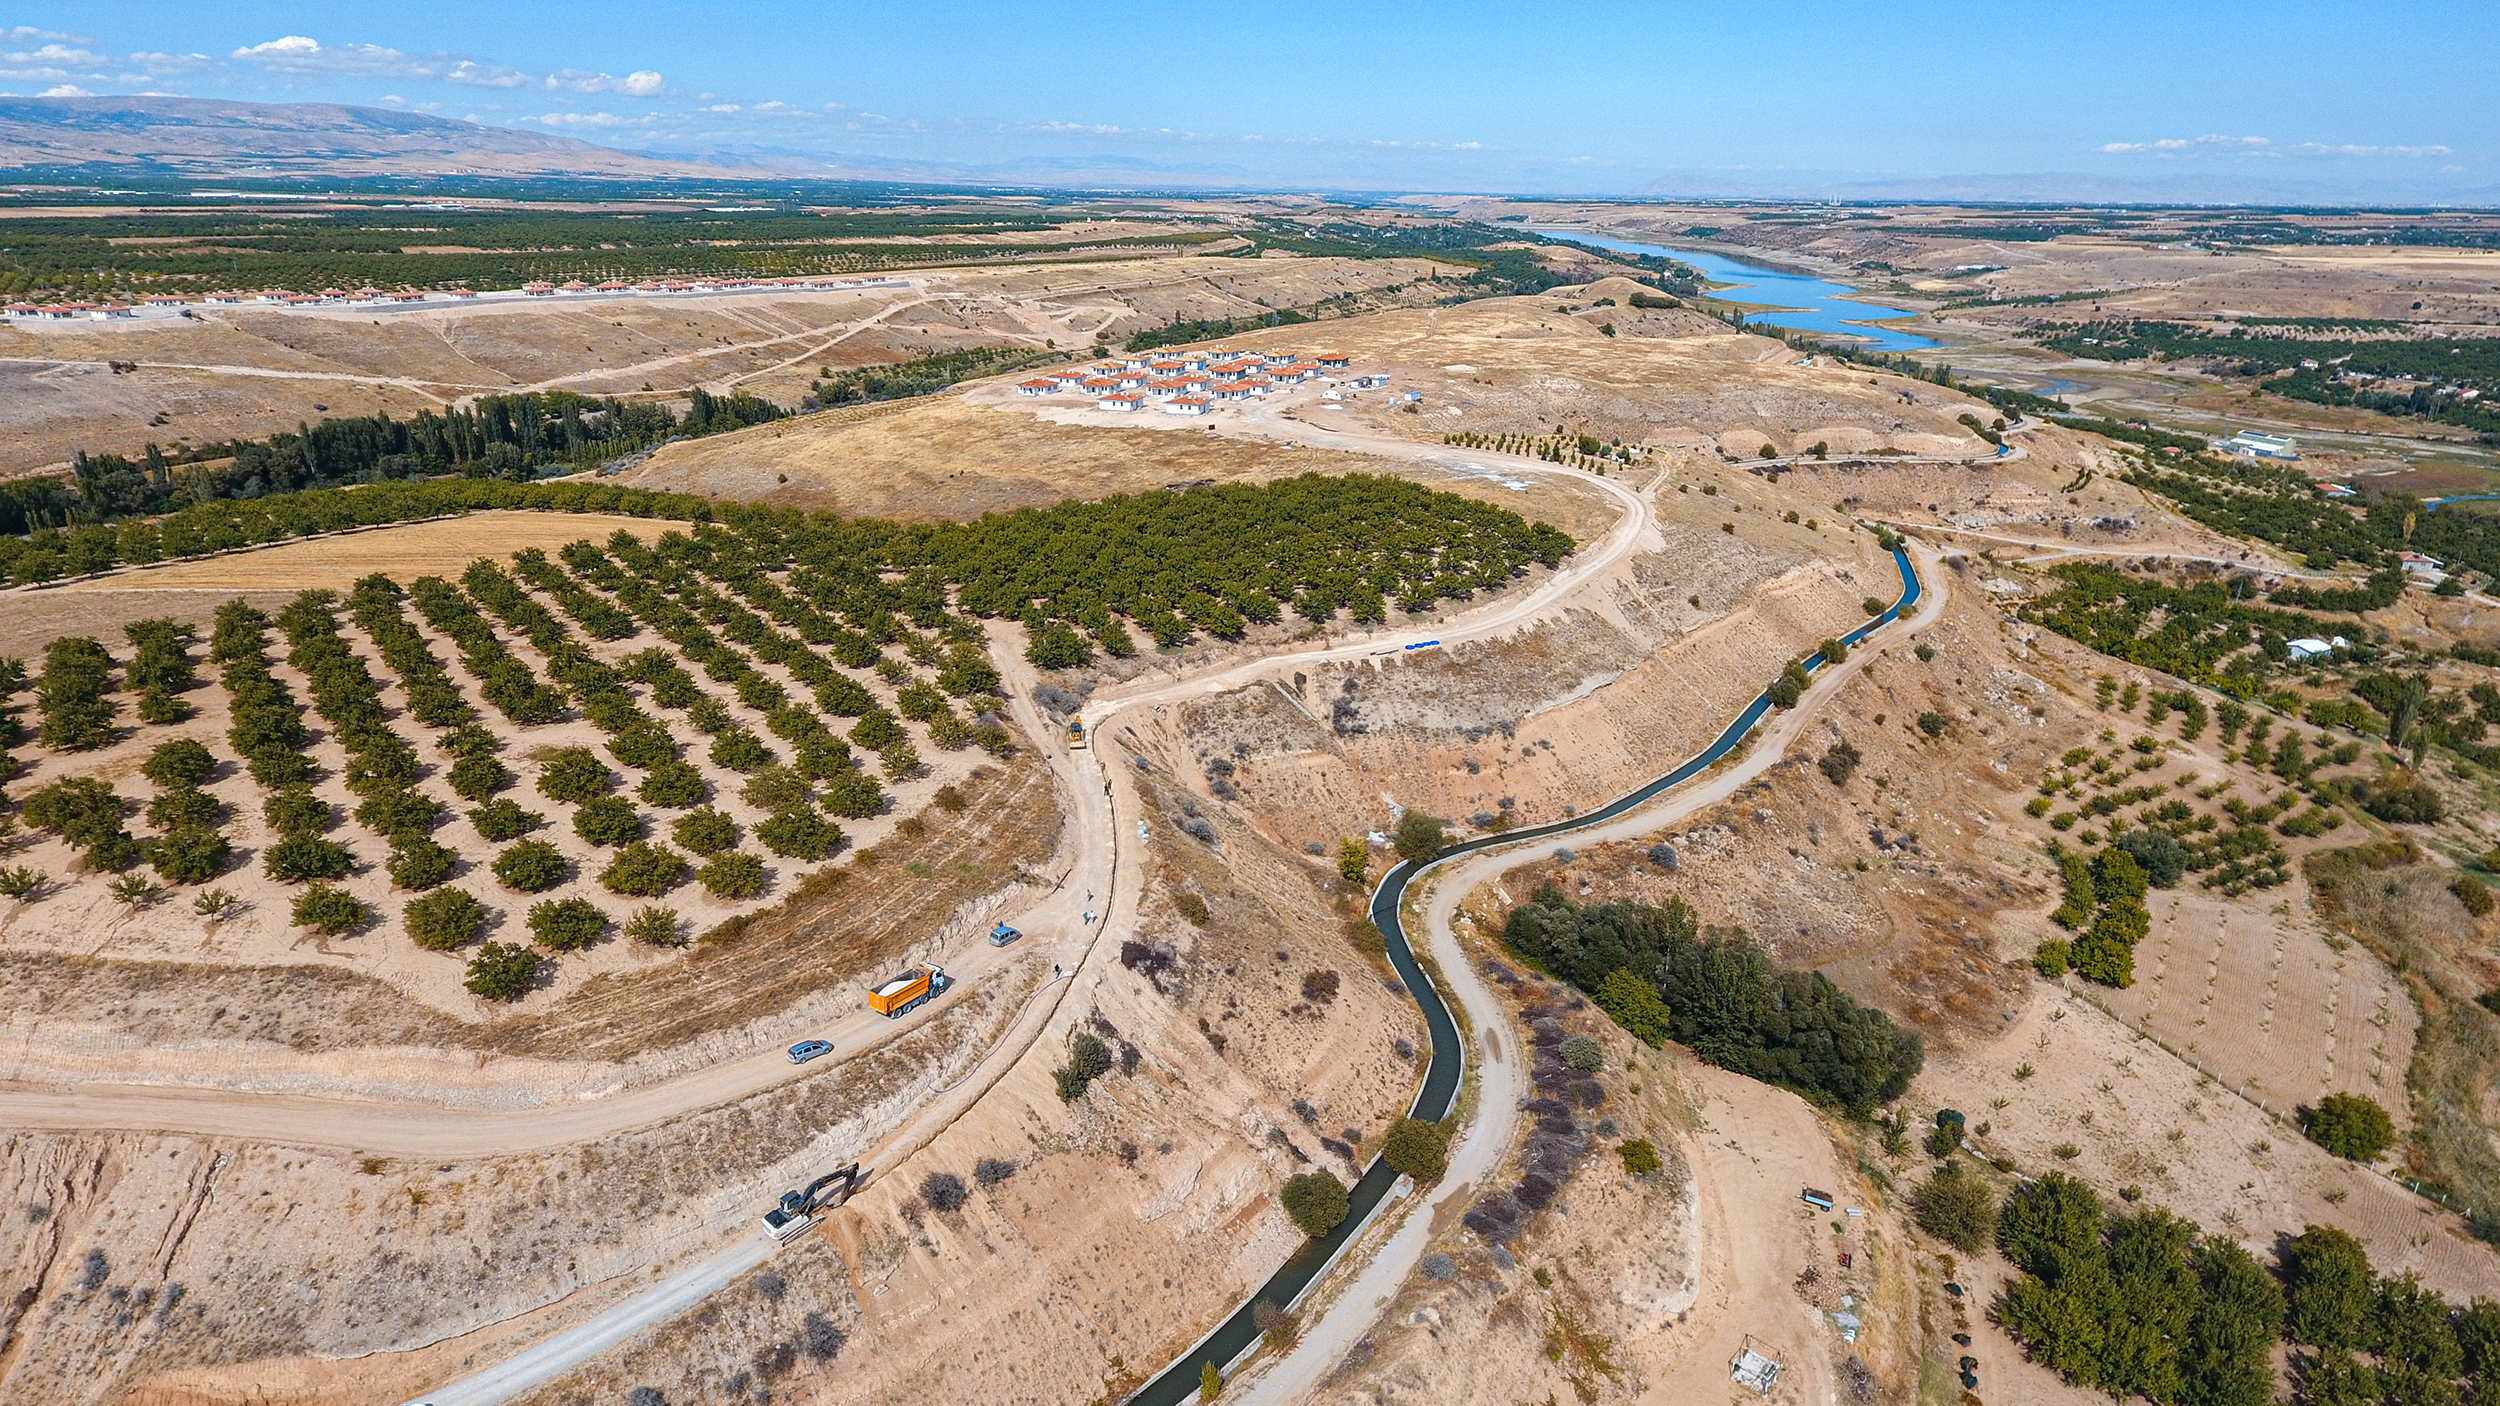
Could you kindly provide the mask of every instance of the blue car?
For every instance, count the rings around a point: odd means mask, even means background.
[[[808,1040],[792,1046],[788,1052],[788,1058],[794,1064],[801,1064],[830,1052],[833,1046],[822,1040]]]

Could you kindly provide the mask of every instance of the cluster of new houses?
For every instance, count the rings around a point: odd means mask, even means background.
[[[340,307],[406,307],[432,303],[462,303],[484,297],[558,298],[588,296],[648,296],[773,291],[840,291],[903,286],[903,280],[887,277],[793,278],[711,278],[589,284],[578,280],[563,283],[531,282],[516,290],[485,294],[465,288],[430,293],[411,290],[386,291],[368,287],[355,290],[327,289],[306,294],[274,288],[255,292],[218,291],[195,301],[212,307],[269,306],[289,308]],[[135,305],[111,303],[10,303],[4,309],[6,317],[36,320],[101,320],[138,317],[142,309],[177,313],[193,305],[195,300],[172,294],[150,295]]]
[[[1130,356],[1118,361],[1053,372],[1018,383],[1020,396],[1043,397],[1070,391],[1091,398],[1100,410],[1135,413],[1150,402],[1159,403],[1165,413],[1185,416],[1206,415],[1217,402],[1248,400],[1315,380],[1365,389],[1388,385],[1387,373],[1340,376],[1350,367],[1350,357],[1340,352],[1316,352],[1306,358],[1287,351],[1247,352],[1213,349],[1158,357]]]

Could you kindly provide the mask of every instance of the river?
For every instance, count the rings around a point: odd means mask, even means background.
[[[1694,267],[1721,287],[1711,290],[1714,297],[1768,309],[1759,319],[1786,328],[1864,339],[1876,349],[1895,352],[1912,351],[1939,345],[1931,339],[1887,327],[1867,325],[1868,320],[1915,317],[1916,312],[1857,301],[1855,290],[1822,279],[1765,268],[1716,254],[1635,242],[1575,230],[1543,229],[1538,233],[1616,252],[1667,257]]]

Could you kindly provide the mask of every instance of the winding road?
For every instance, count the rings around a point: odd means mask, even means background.
[[[189,1133],[403,1156],[470,1157],[542,1150],[653,1125],[756,1093],[786,1079],[837,1076],[839,1058],[794,1069],[776,1047],[652,1084],[555,1108],[493,1114],[410,1099],[364,1100],[154,1084],[0,1087],[0,1126]],[[1019,957],[1053,955],[1073,979],[1049,983],[1019,1012],[998,1045],[953,1075],[948,1090],[861,1158],[871,1176],[896,1167],[960,1116],[1056,1022],[1068,991],[1103,979],[1114,933],[1134,932],[1143,891],[1138,866],[1119,864],[1122,835],[1145,811],[1128,778],[1099,752],[1075,755],[1033,708],[1031,672],[1013,646],[997,649],[1018,721],[1037,742],[1064,790],[1078,863],[1060,887],[1011,918],[1035,937],[1001,953],[974,937],[945,961],[967,990]],[[1633,552],[1654,523],[1649,498],[1614,479],[1524,458],[1505,471],[1527,479],[1574,479],[1613,498],[1625,511],[1611,529],[1535,586],[1428,628],[1382,631],[1309,649],[1098,692],[1086,708],[1097,737],[1122,712],[1198,699],[1324,662],[1391,654],[1428,639],[1450,644],[1508,633],[1546,613]],[[488,1370],[420,1398],[437,1406],[489,1406],[553,1379],[676,1314],[769,1256],[772,1248],[743,1216],[718,1231],[735,1238],[710,1256]],[[1497,867],[1518,861],[1526,844],[1611,823],[1717,759],[1758,722],[1767,704],[1757,702],[1711,752],[1621,802],[1573,822],[1460,847],[1435,864],[1445,866],[1487,847],[1508,858],[1472,861]],[[1504,459],[1274,417],[1240,430],[1453,468],[1462,459]],[[1498,1114],[1468,1134],[1433,1205],[1489,1175],[1508,1143],[1512,1098],[1489,1101]],[[1487,1032],[1499,1017],[1446,938],[1446,911],[1432,926],[1434,951]],[[1455,1030],[1435,1038],[1436,1058],[1417,1107],[1446,1111],[1460,1084]],[[1383,926],[1413,990],[1430,993],[1398,927],[1397,902],[1412,874],[1402,867],[1382,889]],[[863,1012],[820,1034],[846,1056],[893,1038],[893,1024]],[[1391,1289],[1403,1274],[1395,1254],[1373,1256],[1344,1304],[1362,1304],[1384,1274]],[[1678,806],[1705,804],[1778,756],[1768,747]],[[1497,1036],[1489,1040],[1481,1076],[1494,1091],[1517,1077]],[[1301,1257],[1293,1297],[1324,1268],[1325,1254]],[[1366,1212],[1389,1194],[1396,1179],[1376,1165]],[[1774,722],[1782,746],[1806,717],[1802,708]],[[1640,816],[1620,823],[1651,828],[1670,816]],[[924,1009],[926,1020],[954,1005],[953,997]],[[1900,563],[1914,600],[1916,577],[1904,557]],[[1220,1351],[1230,1322],[1203,1347]],[[1350,1217],[1339,1243],[1355,1235],[1361,1216]],[[1455,882],[1478,870],[1433,871]]]

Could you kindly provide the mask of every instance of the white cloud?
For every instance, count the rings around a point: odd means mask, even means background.
[[[732,103],[720,103],[708,106],[703,110],[718,113],[735,113],[743,110],[741,105]]]
[[[2167,138],[2144,142],[2109,142],[2097,148],[2107,154],[2151,153],[2165,155],[2195,149],[2216,149],[2246,156],[2279,157],[2287,154],[2304,156],[2401,157],[2437,157],[2451,154],[2451,149],[2442,145],[2397,146],[2354,144],[2301,143],[2283,146],[2266,137],[2210,134],[2192,138]]]
[[[306,36],[288,36],[235,50],[231,57],[289,76],[332,75],[430,80],[473,86],[513,88],[532,83],[531,77],[507,66],[483,64],[451,54],[411,55],[391,48],[366,44],[324,45]]]
[[[585,93],[615,93],[637,97],[649,97],[661,93],[665,87],[663,76],[656,71],[639,70],[620,77],[601,72],[565,69],[547,76],[543,85],[550,90],[566,90]]]
[[[385,104],[403,105],[407,102],[403,96],[392,94],[385,94],[378,100]]]
[[[129,62],[143,67],[151,74],[159,76],[193,73],[212,67],[215,62],[202,53],[180,54],[143,52],[129,54]]]
[[[68,78],[67,71],[59,68],[38,67],[34,68],[0,68],[0,80],[38,82],[55,81]]]
[[[549,126],[576,126],[609,127],[627,125],[636,120],[605,112],[588,113],[548,113],[530,120]]]
[[[17,43],[27,43],[37,41],[61,42],[82,45],[92,45],[98,41],[87,36],[64,32],[46,30],[31,26],[19,26],[0,31],[0,42]]]
[[[111,62],[106,56],[81,47],[75,47],[56,42],[49,42],[31,50],[6,54],[7,59],[12,63],[93,67]]]
[[[38,97],[55,98],[81,98],[94,96],[94,94],[75,85],[62,84],[40,93]]]

